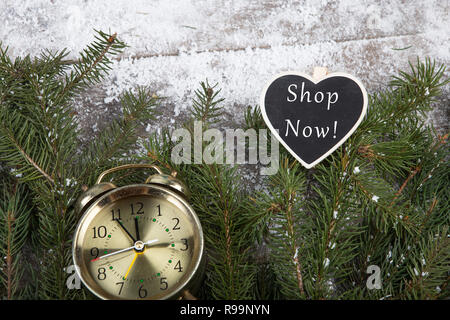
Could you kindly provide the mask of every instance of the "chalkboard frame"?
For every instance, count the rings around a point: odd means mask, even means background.
[[[358,127],[366,115],[368,103],[368,97],[366,89],[360,80],[353,75],[343,72],[334,72],[317,77],[313,77],[306,73],[294,71],[287,71],[285,72],[279,73],[273,77],[265,85],[260,98],[260,107],[263,118],[267,126],[281,144],[307,169],[311,169],[327,157],[343,144],[353,133]],[[291,75],[303,77],[316,84],[326,79],[334,77],[345,77],[354,81],[360,87],[363,97],[363,104],[362,111],[359,118],[349,132],[330,149],[316,160],[310,163],[307,163],[298,156],[280,136],[277,130],[272,125],[267,115],[265,105],[265,97],[268,89],[273,82],[279,78],[284,76],[288,76]]]

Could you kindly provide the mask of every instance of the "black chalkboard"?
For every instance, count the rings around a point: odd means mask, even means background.
[[[350,75],[342,73],[333,73],[316,80],[304,74],[290,72],[278,76],[267,85],[262,94],[261,109],[265,122],[278,139],[294,157],[298,159],[305,167],[310,168],[317,164],[336,149],[352,134],[364,117],[367,107],[367,93],[360,81]]]

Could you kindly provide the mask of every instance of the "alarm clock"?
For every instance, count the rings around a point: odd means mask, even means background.
[[[189,192],[185,185],[176,178],[176,173],[164,174],[159,167],[148,164],[128,164],[109,169],[100,174],[95,185],[86,191],[78,198],[75,209],[81,216],[74,235],[72,253],[76,271],[85,287],[98,297],[107,300],[113,299],[142,300],[191,298],[200,285],[203,272],[204,239],[201,224],[195,212],[188,202]],[[136,168],[151,168],[158,173],[148,177],[144,183],[127,185],[119,187],[110,182],[101,182],[106,175],[116,171]]]

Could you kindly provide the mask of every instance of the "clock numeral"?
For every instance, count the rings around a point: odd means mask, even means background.
[[[161,212],[161,208],[160,205],[157,205],[158,211],[158,216],[162,216]]]
[[[94,256],[94,259],[98,257],[99,251],[99,249],[95,247],[93,247],[92,249],[91,247],[90,253],[93,258]]]
[[[138,208],[136,212],[134,210],[135,208],[133,204],[130,204],[131,210],[131,215],[136,215],[134,214],[140,215],[144,214],[143,207],[144,209],[144,204],[141,202],[137,202],[135,203],[136,207],[137,208]]]
[[[188,240],[186,238],[182,238],[181,240],[183,243],[185,247],[182,249],[179,250],[181,251],[187,251],[188,249]]]
[[[93,238],[102,238],[106,237],[107,231],[106,227],[104,226],[99,226],[98,228],[94,227],[92,228],[93,230]]]
[[[180,227],[178,226],[180,221],[179,220],[178,218],[173,218],[171,219],[176,221],[175,224],[175,225],[172,230],[180,230]]]
[[[175,264],[174,270],[178,270],[178,272],[182,272],[183,269],[181,265],[181,261],[179,260],[176,265]]]
[[[139,292],[138,293],[140,298],[144,298],[146,297],[148,292],[147,291],[147,290],[143,288],[143,284],[139,289]]]
[[[98,274],[97,276],[98,280],[105,280],[106,278],[106,269],[102,267],[103,268],[99,268],[98,270]]]
[[[160,280],[160,285],[161,283],[160,290],[167,290],[168,288],[168,282],[165,280],[168,278],[162,277]]]
[[[118,295],[122,295],[121,294],[123,288],[124,282],[117,282],[116,285],[120,285],[120,287]]]
[[[120,209],[116,209],[118,210],[116,212],[113,208],[113,210],[111,210],[112,215],[112,219],[113,221],[116,220],[121,220]]]

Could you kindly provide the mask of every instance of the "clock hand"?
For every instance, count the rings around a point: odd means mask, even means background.
[[[104,255],[91,260],[91,262],[92,262],[106,258],[117,254],[132,250],[135,247],[133,246],[131,247],[130,247],[115,251],[111,253],[107,254]]]
[[[144,245],[148,245],[159,241],[158,239],[153,239],[151,240],[150,240],[144,243]]]
[[[133,241],[134,244],[136,241],[135,239],[131,234],[125,227],[119,219],[113,219],[116,220],[123,229]]]
[[[122,255],[114,256],[116,257],[111,257],[110,259],[106,259],[102,261],[100,261],[99,265],[98,263],[98,267],[105,266],[105,265],[109,265],[113,264],[118,261],[128,257],[134,253],[130,251],[128,251],[128,252]]]
[[[91,262],[93,262],[99,260],[125,252],[132,250],[136,246],[133,246],[126,248],[115,251],[111,253],[109,253],[91,260]],[[157,239],[153,239],[144,243],[144,245],[148,245],[160,241]]]
[[[142,254],[142,252],[136,252],[134,257],[124,277],[123,278],[124,281],[127,277],[131,269],[135,262],[135,261],[139,254]]]
[[[138,221],[139,217],[137,215],[134,220],[135,222],[136,237],[137,241],[140,241],[139,228]]]

